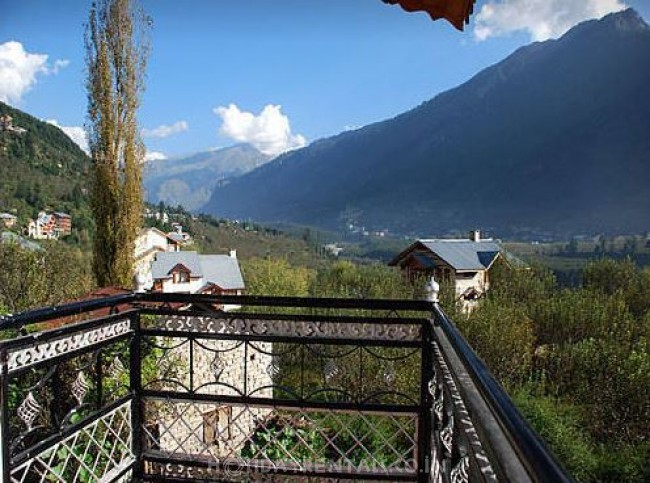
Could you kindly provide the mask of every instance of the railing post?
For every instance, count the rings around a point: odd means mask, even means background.
[[[435,280],[432,275],[428,280],[425,286],[425,300],[429,302],[435,303],[439,303],[439,298],[440,286]]]
[[[433,327],[431,322],[423,326],[422,337],[421,368],[420,374],[421,380],[420,402],[421,406],[418,431],[418,458],[419,482],[426,482],[430,481],[430,475],[433,464],[432,443],[433,419],[433,398],[429,389],[429,385],[433,379]],[[438,301],[439,286],[432,276],[428,281],[425,287],[425,300],[434,303]]]
[[[423,325],[422,338],[420,396],[420,401],[421,407],[419,419],[418,436],[418,460],[419,482],[429,482],[432,465],[432,434],[433,428],[432,419],[433,399],[429,389],[429,385],[433,378],[433,359],[432,354],[433,332],[432,323],[427,323]]]
[[[140,320],[140,312],[138,311],[130,316],[133,333],[130,343],[130,391],[132,396],[131,407],[131,412],[132,450],[135,460],[133,471],[133,480],[138,482],[141,477],[142,473],[142,440],[141,436],[142,418],[142,406],[141,389],[142,385],[141,376],[141,343]]]
[[[0,442],[2,445],[2,470],[0,473],[0,483],[8,483],[11,481],[10,468],[10,459],[11,437],[9,428],[8,399],[9,395],[8,372],[8,354],[6,349],[2,349],[0,353],[1,374],[0,389]]]

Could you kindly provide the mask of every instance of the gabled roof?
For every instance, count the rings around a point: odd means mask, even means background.
[[[435,262],[431,257],[426,255],[427,254],[415,253],[414,258],[419,264],[421,266],[424,268],[435,268]]]
[[[153,279],[163,279],[170,278],[172,269],[180,264],[187,268],[190,272],[190,277],[202,277],[203,273],[198,254],[194,251],[181,251],[177,252],[161,252],[157,255],[155,260],[152,265],[152,275]]]
[[[488,269],[502,250],[499,243],[489,240],[482,240],[477,242],[469,240],[443,239],[445,240],[433,239],[423,239],[416,242],[396,257],[389,265],[395,265],[416,248],[425,248],[439,257],[456,270],[476,271]],[[420,255],[416,254],[417,260],[421,262],[421,258],[427,258]]]
[[[200,255],[200,262],[204,272],[204,278],[205,284],[213,284],[225,290],[232,290],[245,288],[243,279],[237,259],[226,255]]]
[[[152,276],[154,280],[170,278],[172,270],[179,265],[186,267],[190,272],[190,277],[202,277],[204,286],[213,284],[225,290],[245,289],[243,278],[237,259],[226,255],[200,255],[193,251],[180,251],[178,252],[163,252],[159,253],[152,265]]]
[[[177,243],[182,243],[186,240],[185,239],[183,235],[175,232],[171,232],[164,235],[166,236],[171,240]]]
[[[456,270],[483,270],[488,268],[502,249],[499,244],[490,240],[476,242],[469,240],[419,240],[423,245],[441,258]]]

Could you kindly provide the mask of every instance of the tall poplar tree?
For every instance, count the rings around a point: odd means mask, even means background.
[[[129,288],[133,283],[134,244],[142,221],[142,199],[141,166],[144,159],[144,147],[140,137],[136,115],[144,85],[145,71],[149,48],[148,35],[151,22],[135,0],[95,0],[92,4],[85,37],[88,103],[88,118],[86,127],[93,164],[92,195],[92,207],[96,228],[95,232],[93,269],[99,286],[116,285]]]

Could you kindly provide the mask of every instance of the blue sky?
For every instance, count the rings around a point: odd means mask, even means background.
[[[479,0],[471,25],[462,34],[445,22],[432,22],[425,13],[409,13],[375,0],[143,0],[144,9],[153,17],[152,49],[147,76],[147,87],[139,117],[148,150],[171,157],[248,140],[272,154],[339,132],[397,115],[464,81],[532,40],[556,36],[577,21],[626,6],[633,6],[646,20],[650,18],[650,0]],[[42,119],[54,120],[67,128],[79,127],[84,123],[85,109],[83,31],[90,0],[0,0],[0,98]],[[6,60],[20,58],[26,62],[18,77],[9,70],[17,67]],[[566,9],[558,19],[557,9]]]

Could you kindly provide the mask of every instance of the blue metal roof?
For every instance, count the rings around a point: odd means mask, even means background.
[[[420,240],[418,241],[442,259],[456,270],[483,270],[489,267],[502,249],[498,243],[490,240],[480,241],[477,242],[468,240]]]

